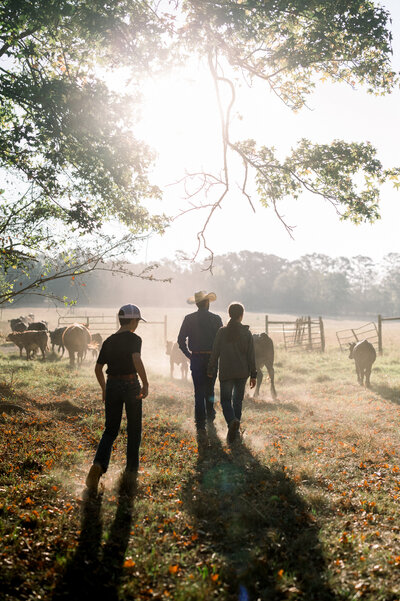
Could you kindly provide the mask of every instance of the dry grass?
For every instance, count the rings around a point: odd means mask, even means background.
[[[265,381],[260,400],[246,400],[243,416],[244,438],[233,451],[225,443],[226,427],[219,408],[210,448],[199,457],[194,439],[192,384],[166,378],[168,366],[162,347],[152,341],[151,395],[145,405],[140,482],[133,499],[123,495],[119,486],[119,475],[123,465],[125,433],[119,437],[101,495],[95,499],[85,498],[83,483],[104,423],[92,366],[86,365],[80,373],[67,370],[67,361],[21,361],[14,352],[0,360],[0,433],[3,455],[0,470],[0,587],[6,600],[103,598],[112,599],[214,599],[373,600],[386,601],[400,599],[400,530],[399,525],[400,459],[398,423],[400,407],[400,354],[394,346],[375,362],[371,391],[357,386],[354,365],[334,347],[324,355],[277,352],[276,369],[277,401],[272,401]],[[144,350],[148,341],[143,328]]]

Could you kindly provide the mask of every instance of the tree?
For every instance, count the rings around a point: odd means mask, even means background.
[[[203,201],[189,209],[207,206],[208,213],[198,234],[199,246],[207,249],[206,228],[215,211],[232,192],[234,156],[243,163],[241,191],[253,207],[250,179],[255,182],[257,195],[262,205],[271,206],[290,234],[291,229],[279,211],[279,202],[287,196],[296,197],[305,189],[331,202],[343,219],[374,221],[378,216],[379,185],[389,177],[397,184],[398,169],[384,169],[370,143],[347,143],[336,139],[330,145],[301,140],[285,160],[269,145],[258,146],[254,140],[231,141],[232,112],[239,74],[249,83],[260,79],[292,110],[299,111],[320,78],[365,85],[373,93],[389,93],[397,81],[390,65],[391,43],[388,12],[369,0],[222,0],[178,0],[162,2],[131,0],[5,0],[0,6],[0,123],[1,129],[0,166],[8,176],[0,222],[3,273],[9,275],[15,267],[29,272],[36,257],[46,255],[48,270],[54,269],[55,248],[65,247],[64,256],[79,260],[74,247],[89,249],[95,237],[103,250],[107,247],[100,242],[108,224],[118,223],[124,227],[122,249],[134,248],[136,236],[164,229],[165,219],[148,214],[143,201],[160,197],[161,191],[149,182],[148,174],[153,156],[149,148],[135,137],[135,126],[139,118],[141,81],[166,66],[184,62],[195,54],[207,63],[214,82],[221,124],[221,172],[186,174],[185,180],[198,181],[197,196]],[[107,71],[118,68],[126,87],[126,94],[118,94],[107,85]],[[11,299],[18,283],[9,276],[7,299]]]
[[[45,280],[54,277],[74,277],[98,264],[133,250],[136,238],[149,231],[162,231],[166,220],[149,215],[143,206],[143,199],[158,198],[161,192],[148,181],[147,173],[152,160],[151,150],[133,135],[132,128],[136,119],[135,97],[119,96],[109,89],[99,69],[128,63],[133,77],[154,67],[154,56],[162,57],[161,44],[162,32],[157,17],[145,3],[126,1],[115,2],[64,0],[6,0],[0,6],[0,125],[1,129],[0,166],[6,177],[0,214],[1,266],[7,283],[1,289],[0,302],[8,301],[27,289],[14,277],[15,273],[30,273],[34,263],[45,258],[45,276],[30,282],[29,290],[42,294]],[[120,223],[122,232],[111,237],[106,235],[105,224]]]
[[[340,0],[333,2],[313,0],[222,0],[215,2],[202,0],[185,3],[187,18],[183,36],[189,48],[200,52],[206,57],[214,80],[220,111],[222,144],[221,175],[207,174],[191,174],[191,178],[200,178],[203,188],[215,194],[213,202],[208,202],[209,211],[198,236],[200,246],[207,248],[205,232],[212,215],[228,195],[233,185],[232,155],[238,155],[243,163],[242,190],[244,196],[252,203],[248,189],[250,172],[254,175],[259,199],[264,206],[271,206],[290,234],[292,230],[279,211],[279,202],[287,196],[297,198],[305,189],[332,203],[341,218],[356,222],[373,221],[379,217],[378,202],[380,184],[390,177],[398,187],[398,169],[384,169],[377,157],[375,149],[368,143],[349,143],[336,139],[330,144],[314,144],[306,139],[301,140],[286,159],[281,160],[276,150],[269,146],[258,147],[254,140],[231,141],[230,130],[236,94],[234,76],[239,71],[250,84],[255,80],[262,80],[290,109],[297,111],[304,107],[308,96],[319,80],[343,81],[354,87],[358,83],[366,86],[371,93],[383,94],[389,92],[396,83],[396,76],[390,66],[391,42],[388,11],[368,0]]]

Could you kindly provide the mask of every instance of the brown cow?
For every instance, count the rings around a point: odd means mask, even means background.
[[[189,360],[179,348],[178,343],[174,343],[173,341],[166,341],[166,354],[170,356],[170,377],[173,378],[174,364],[180,365],[181,371],[181,379],[187,379],[188,368]]]
[[[45,351],[48,350],[48,334],[44,331],[28,330],[24,332],[12,332],[7,336],[6,340],[12,342],[17,345],[20,350],[20,357],[22,357],[22,349],[26,349],[27,360],[31,359],[31,352],[33,357],[34,352],[39,348],[41,351],[43,360],[45,360]]]
[[[66,328],[62,336],[62,341],[69,354],[70,364],[72,368],[75,364],[75,352],[77,355],[77,361],[78,365],[81,364],[85,356],[89,345],[91,341],[91,336],[89,330],[83,325],[75,322]]]
[[[373,345],[366,339],[357,343],[349,343],[349,358],[354,359],[358,383],[363,386],[365,375],[365,386],[370,389],[370,377],[372,366],[376,359],[376,352]]]

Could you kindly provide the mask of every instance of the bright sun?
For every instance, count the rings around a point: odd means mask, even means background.
[[[211,77],[205,72],[192,70],[180,75],[166,75],[146,84],[142,91],[144,97],[143,118],[135,133],[157,151],[159,158],[159,169],[165,170],[166,181],[172,175],[171,171],[175,174],[182,173],[185,169],[189,171],[214,166],[220,158],[221,147],[219,114]]]

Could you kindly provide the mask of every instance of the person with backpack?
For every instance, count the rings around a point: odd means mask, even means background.
[[[247,380],[250,375],[250,388],[255,388],[257,375],[253,337],[248,327],[242,324],[244,306],[240,303],[235,302],[230,304],[228,308],[230,319],[227,325],[218,330],[216,335],[208,365],[208,378],[215,378],[218,367],[220,384],[220,400],[223,412],[228,428],[227,439],[228,443],[234,442],[238,436],[242,412],[242,403]]]

